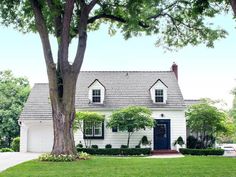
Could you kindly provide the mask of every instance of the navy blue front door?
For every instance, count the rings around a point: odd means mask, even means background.
[[[156,126],[154,128],[154,150],[169,149],[170,149],[170,120],[168,119],[157,119],[156,122]]]

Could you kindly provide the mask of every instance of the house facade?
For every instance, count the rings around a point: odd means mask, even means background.
[[[99,148],[104,148],[106,144],[110,144],[115,148],[120,148],[121,145],[127,144],[127,132],[122,132],[117,128],[107,128],[106,125],[112,112],[118,109],[129,106],[144,106],[149,108],[152,112],[152,116],[158,124],[153,128],[135,132],[131,138],[130,143],[130,147],[134,147],[139,144],[142,137],[146,135],[151,144],[152,150],[167,149],[175,149],[173,142],[180,136],[186,141],[186,125],[185,110],[186,108],[181,91],[178,84],[178,66],[173,64],[170,71],[84,71],[80,72],[77,83],[75,103],[77,111],[92,111],[101,113],[105,115],[105,121],[99,124],[93,125],[84,125],[85,135],[78,130],[74,135],[76,145],[80,142],[84,143],[84,139],[89,139],[90,144],[98,145]],[[19,120],[20,128],[20,152],[47,152],[51,151],[53,143],[53,127],[48,84],[39,84],[34,85]]]

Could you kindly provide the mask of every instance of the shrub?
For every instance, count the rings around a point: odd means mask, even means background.
[[[140,148],[140,145],[136,145],[135,148]]]
[[[78,153],[79,159],[85,160],[90,159],[90,154],[89,154],[85,152],[80,152]]]
[[[65,162],[76,161],[74,160],[78,159],[78,155],[68,155],[64,154],[58,155],[53,155],[49,153],[45,153],[45,154],[40,155],[38,159],[41,161],[46,161],[61,162]]]
[[[149,142],[147,136],[143,136],[141,140],[141,144],[145,146],[149,144]]]
[[[14,138],[11,144],[11,148],[16,152],[19,152],[20,146],[20,137],[15,137],[17,138]]]
[[[191,149],[185,148],[181,148],[179,149],[180,153],[187,155],[222,155],[224,154],[224,150],[222,149]]]
[[[80,143],[75,146],[78,148],[83,148],[83,145],[80,141]]]
[[[128,148],[128,146],[126,145],[121,145],[120,149],[121,148]]]
[[[0,148],[0,152],[15,152],[10,148],[2,148],[1,150]]]
[[[98,149],[98,145],[92,145],[91,148],[96,149]]]
[[[99,149],[85,148],[77,148],[77,151],[80,152],[85,152],[92,155],[150,155],[151,151],[151,149],[149,148],[122,148],[124,149],[120,148],[113,148],[109,149],[103,148]]]
[[[107,149],[113,148],[112,147],[112,145],[111,144],[108,144],[104,147]]]
[[[198,141],[197,138],[196,138],[193,136],[188,136],[187,141],[187,148],[191,148],[192,149],[196,148],[197,146]]]
[[[178,145],[183,146],[181,145],[185,144],[183,139],[180,135],[177,139],[176,141],[175,139],[174,146],[178,144]]]

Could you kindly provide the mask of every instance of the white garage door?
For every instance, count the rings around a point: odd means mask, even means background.
[[[49,152],[52,150],[53,142],[53,130],[52,126],[41,125],[39,126],[31,126],[28,131],[28,152]]]

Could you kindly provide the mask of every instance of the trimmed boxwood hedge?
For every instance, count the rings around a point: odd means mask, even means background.
[[[181,148],[179,149],[180,153],[181,153],[185,155],[206,155],[204,156],[211,155],[222,155],[224,154],[224,150],[222,149],[191,149],[185,148]]]
[[[2,148],[1,150],[0,148],[0,152],[15,152],[10,148]]]
[[[150,155],[151,151],[151,149],[149,148],[114,148],[108,149],[102,148],[98,149],[86,148],[77,148],[77,151],[80,152],[85,152],[92,155]]]

